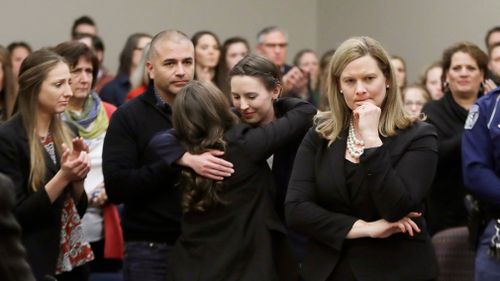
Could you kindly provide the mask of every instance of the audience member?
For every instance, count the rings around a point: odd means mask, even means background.
[[[195,79],[200,80],[216,82],[217,80],[217,66],[219,61],[220,53],[220,42],[216,34],[210,31],[200,31],[195,33],[191,39],[193,43],[195,50]]]
[[[286,31],[276,26],[272,26],[262,29],[257,36],[257,44],[256,49],[257,53],[267,58],[277,65],[283,75],[283,95],[287,95],[296,96],[298,91],[304,87],[307,83],[307,77],[302,73],[298,67],[291,67],[285,63],[287,53],[288,41],[288,35]]]
[[[129,91],[131,90],[130,77],[136,68],[142,56],[144,47],[151,42],[151,36],[144,33],[136,33],[129,36],[125,45],[120,55],[120,62],[117,75],[114,79],[105,85],[104,85],[99,94],[102,100],[110,103],[118,107],[119,106],[124,103]]]
[[[102,149],[109,118],[115,109],[114,105],[103,103],[93,89],[96,79],[99,65],[97,57],[91,48],[80,42],[72,41],[59,44],[54,48],[55,52],[64,57],[70,66],[71,78],[71,89],[73,93],[62,119],[77,128],[79,137],[80,135],[88,147],[88,156],[91,161],[91,169],[84,181],[84,187],[89,201],[87,210],[82,219],[82,224],[85,237],[90,244],[94,253],[95,259],[89,263],[91,272],[117,272],[120,268],[123,255],[123,241],[117,208],[108,202],[104,186],[104,180],[102,172]]]
[[[439,60],[430,65],[425,69],[420,82],[421,85],[426,88],[432,99],[433,100],[438,100],[442,98],[444,94],[443,95],[442,84],[443,84],[442,79],[442,64]]]
[[[239,37],[232,37],[227,39],[223,44],[221,49],[221,53],[218,65],[217,75],[217,79],[216,84],[219,88],[226,96],[231,104],[232,102],[228,74],[231,69],[242,59],[250,53],[250,49],[248,41],[246,39]]]
[[[172,168],[152,151],[148,145],[151,139],[156,133],[172,127],[171,118],[171,107],[176,95],[194,76],[194,47],[191,41],[184,33],[173,30],[166,30],[156,35],[151,42],[149,57],[146,65],[153,85],[143,94],[120,107],[112,116],[104,142],[103,155],[103,168],[106,192],[110,201],[117,204],[124,203],[124,218],[122,224],[125,243],[125,251],[123,269],[125,281],[144,280],[155,281],[164,280],[169,266],[167,262],[170,253],[180,233],[180,196],[177,184],[178,170]]]
[[[14,214],[22,228],[22,241],[27,251],[28,260],[37,280],[49,275],[55,276],[59,280],[88,280],[88,268],[87,263],[93,259],[93,254],[89,244],[84,238],[81,220],[87,206],[87,197],[84,191],[83,182],[90,169],[86,146],[81,138],[71,139],[71,133],[60,120],[59,115],[65,110],[72,95],[70,70],[65,60],[54,52],[43,49],[29,55],[22,63],[19,76],[18,113],[0,127],[0,172],[5,173],[13,180],[16,199]]]
[[[485,45],[487,50],[489,50],[494,44],[499,43],[500,43],[500,26],[495,26],[487,31],[487,33],[485,37]]]
[[[128,94],[126,100],[127,102],[134,98],[143,93],[147,90],[149,83],[150,85],[150,80],[146,65],[149,55],[150,44],[147,44],[144,48],[143,54],[139,62],[137,67],[134,71],[131,76],[131,89]]]
[[[32,51],[31,46],[27,43],[23,41],[19,41],[17,42],[13,42],[9,44],[7,48],[9,51],[11,62],[13,77],[14,80],[17,86],[17,83],[19,72],[20,67],[22,62]]]
[[[404,89],[402,94],[403,98],[403,102],[405,110],[413,117],[418,118],[421,114],[422,108],[427,102],[431,100],[429,93],[421,86],[417,84],[414,84],[409,86]]]
[[[433,127],[408,116],[403,109],[394,68],[387,53],[378,42],[368,37],[355,37],[343,42],[336,51],[329,66],[327,93],[330,111],[319,112],[315,118],[315,127],[307,133],[297,153],[285,203],[286,217],[290,226],[308,236],[309,242],[302,270],[303,280],[432,280],[437,277],[437,265],[431,241],[420,213],[433,178],[438,158],[437,153],[436,133]]]
[[[328,69],[329,64],[336,50],[335,49],[331,49],[329,50],[328,50],[324,53],[323,54],[320,59],[319,70],[319,88],[320,96],[318,105],[318,109],[323,111],[328,109],[328,102],[326,94],[327,90],[326,84]]]
[[[406,69],[407,69],[405,60],[401,57],[396,55],[392,55],[391,58],[391,62],[394,66],[394,69],[396,73],[396,77],[399,90],[400,94],[406,86],[407,84],[407,80]]]
[[[494,44],[489,48],[488,53],[489,60],[488,63],[488,67],[487,78],[484,82],[485,93],[490,91],[497,87],[497,85],[500,85],[500,42]]]
[[[462,176],[460,147],[461,143],[461,137],[468,112],[475,102],[478,96],[482,95],[481,84],[487,69],[488,57],[478,46],[469,42],[459,42],[447,48],[443,53],[442,63],[443,69],[443,77],[445,82],[443,99],[426,103],[423,109],[429,123],[434,125],[438,133],[439,161],[434,182],[430,191],[426,216],[430,233],[434,234],[442,230],[453,227],[462,226],[466,224],[467,215],[464,203],[465,191]]]
[[[16,99],[17,94],[15,85],[16,83],[13,77],[11,66],[11,62],[8,50],[0,45],[0,124],[5,121],[9,119],[12,115],[15,107]]]
[[[2,277],[2,281],[36,281],[26,260],[26,253],[21,243],[21,229],[11,211],[15,206],[15,200],[13,192],[14,188],[12,181],[8,177],[1,173],[0,174],[0,231],[2,239],[0,241],[0,276]]]
[[[306,100],[310,102],[316,106],[318,105],[319,95],[319,60],[316,54],[313,50],[309,49],[304,49],[299,51],[296,55],[294,59],[293,64],[299,68],[306,77],[307,81],[306,85],[297,93],[299,97]]]
[[[476,251],[475,276],[475,281],[489,281],[500,280],[500,249],[498,245],[500,237],[498,233],[500,226],[500,138],[500,89],[495,91],[477,100],[476,104],[470,109],[465,126],[462,141],[462,152],[464,184],[482,203],[483,210],[487,215],[487,224],[485,230],[480,234],[479,245]]]
[[[74,40],[78,39],[79,37],[83,35],[87,35],[96,36],[97,34],[97,27],[94,21],[91,17],[84,15],[75,20],[72,27],[71,32],[71,39]]]

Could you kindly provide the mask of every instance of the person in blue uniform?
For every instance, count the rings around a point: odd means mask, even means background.
[[[466,122],[462,140],[463,175],[466,188],[475,195],[478,200],[480,200],[486,211],[489,220],[487,225],[479,240],[479,245],[477,251],[475,269],[476,267],[475,281],[496,280],[500,280],[500,259],[490,256],[488,252],[492,238],[495,234],[496,228],[500,226],[497,222],[500,217],[500,88],[498,88],[487,95],[477,100],[476,104],[470,110]]]

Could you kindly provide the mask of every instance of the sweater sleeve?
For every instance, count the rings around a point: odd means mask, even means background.
[[[145,165],[140,166],[138,165],[145,152],[140,150],[136,139],[141,132],[133,129],[134,121],[128,120],[123,110],[118,109],[111,118],[104,142],[103,153],[103,171],[105,182],[105,189],[111,202],[116,204],[133,201],[151,196],[152,192],[159,187],[164,187],[173,186],[172,182],[176,180],[176,175],[166,162],[160,158]]]
[[[492,122],[493,126],[488,129],[487,125],[490,117],[486,112],[486,108],[478,105],[477,108],[478,112],[474,112],[474,107],[468,114],[478,114],[476,123],[470,128],[465,128],[463,135],[462,146],[462,154],[463,174],[465,186],[480,199],[486,202],[491,203],[500,208],[500,175],[495,173],[495,165],[500,165],[500,163],[495,163],[494,154],[494,140],[493,131],[496,130],[496,140],[500,139],[500,128],[494,128],[498,122]],[[500,111],[495,112],[500,117]],[[493,130],[491,136],[489,130]],[[498,116],[495,120],[500,120]],[[496,110],[500,110],[500,107]]]

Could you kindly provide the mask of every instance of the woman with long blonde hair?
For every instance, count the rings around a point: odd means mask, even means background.
[[[51,51],[43,49],[30,54],[22,63],[19,78],[19,88],[18,111],[10,120],[0,126],[0,171],[13,179],[16,198],[14,213],[23,230],[22,241],[27,251],[28,260],[36,278],[41,279],[48,275],[54,276],[59,280],[87,280],[88,276],[85,266],[93,257],[89,244],[84,240],[80,218],[86,210],[87,200],[82,183],[90,169],[85,145],[81,138],[72,138],[72,133],[61,121],[60,114],[65,110],[72,95],[70,84],[70,74],[69,67],[63,58]]]

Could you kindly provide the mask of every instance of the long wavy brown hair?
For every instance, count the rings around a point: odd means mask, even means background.
[[[174,127],[182,144],[189,153],[194,154],[200,154],[208,151],[214,149],[225,151],[226,143],[223,138],[224,133],[239,121],[235,114],[230,110],[230,106],[228,100],[220,90],[209,81],[191,81],[177,94],[173,109],[173,114],[172,118]],[[220,195],[223,188],[223,182],[209,179],[198,175],[191,169],[183,169],[181,175],[182,197],[181,204],[184,213],[195,211],[203,212],[219,204],[228,204]]]

